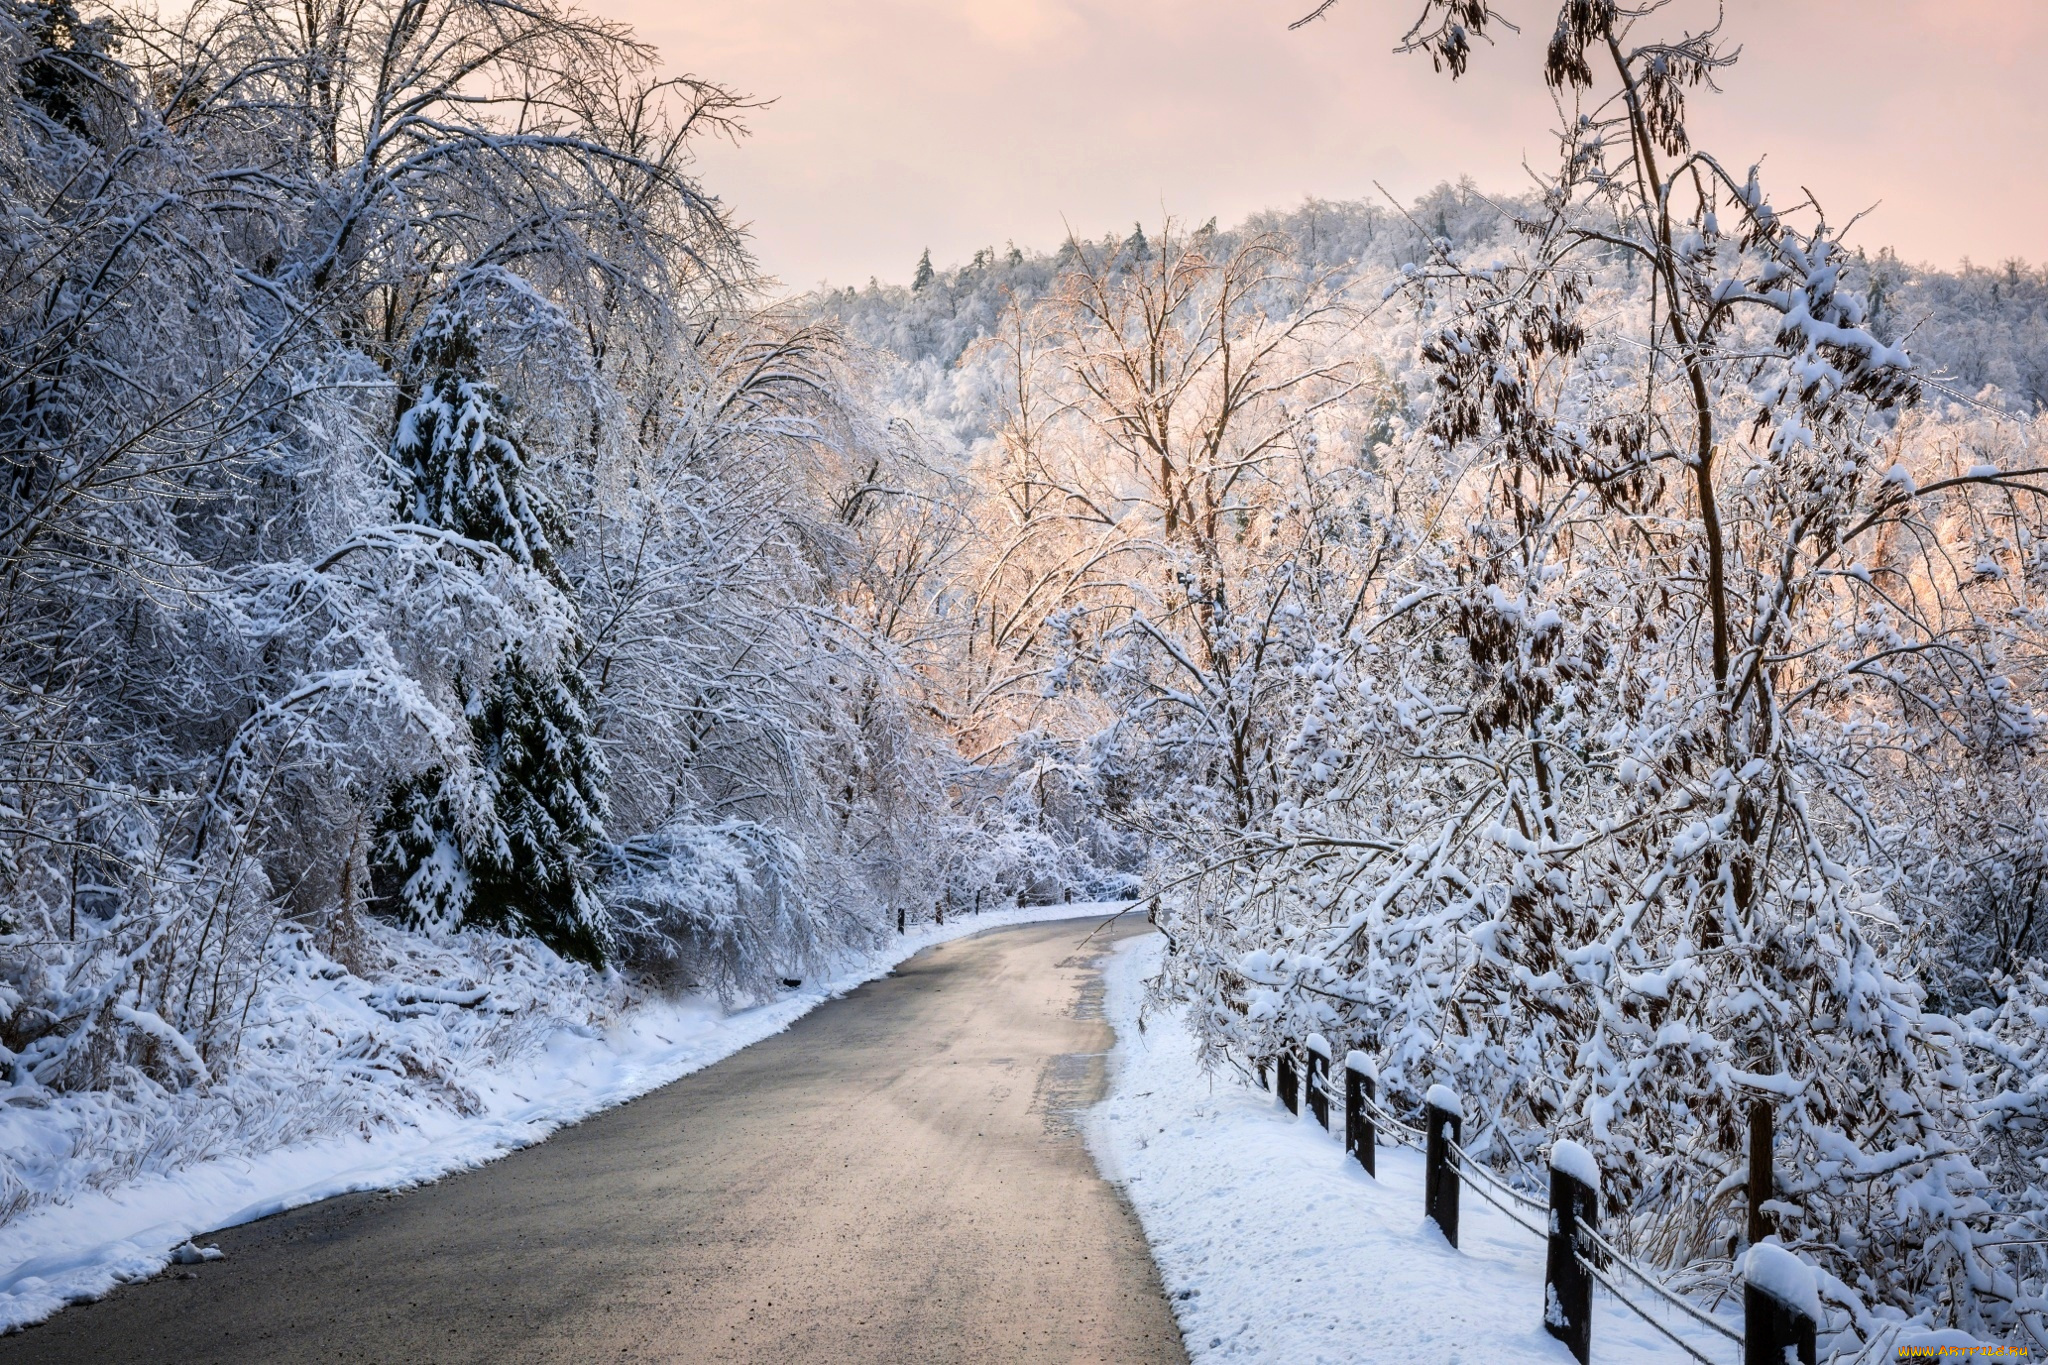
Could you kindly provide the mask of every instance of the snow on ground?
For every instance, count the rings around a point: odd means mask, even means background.
[[[1146,978],[1155,972],[1164,940],[1148,935],[1122,944],[1107,967],[1106,1011],[1118,1034],[1108,1095],[1092,1114],[1091,1143],[1103,1173],[1124,1188],[1141,1220],[1193,1360],[1362,1363],[1426,1361],[1439,1365],[1571,1365],[1570,1353],[1542,1330],[1544,1245],[1467,1189],[1460,1200],[1461,1248],[1453,1249],[1423,1217],[1421,1153],[1382,1144],[1375,1182],[1306,1113],[1297,1121],[1269,1094],[1198,1066],[1193,1038],[1176,1015],[1147,1010],[1138,1029]],[[1603,1365],[1684,1359],[1675,1347],[1605,1294],[1596,1292],[1592,1358]],[[1735,1362],[1736,1346],[1696,1325],[1671,1325],[1711,1360]]]
[[[576,1021],[565,964],[537,971],[524,945],[482,936],[463,964],[476,977],[480,957],[504,949],[490,992],[369,983],[332,966],[270,1002],[278,1037],[249,1040],[251,1067],[298,1057],[302,1073],[348,1068],[351,1083],[266,1116],[253,1105],[155,1111],[156,1132],[100,1096],[89,1111],[55,1096],[42,1106],[0,1105],[0,1164],[14,1189],[42,1197],[0,1226],[0,1331],[20,1327],[164,1269],[196,1234],[250,1221],[338,1194],[407,1187],[487,1162],[544,1139],[558,1128],[667,1084],[784,1029],[814,1007],[876,977],[926,947],[1006,925],[1113,915],[1121,903],[1024,907],[913,927],[877,952],[771,1002],[729,1013],[705,997],[646,1000],[593,1024]],[[221,1114],[257,1130],[210,1140],[235,1154],[167,1164],[168,1124],[223,1121]],[[266,1144],[264,1133],[325,1135]],[[329,1049],[308,1065],[309,1034]]]

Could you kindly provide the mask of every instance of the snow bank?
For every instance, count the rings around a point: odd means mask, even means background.
[[[1107,1098],[1091,1114],[1091,1145],[1104,1175],[1122,1185],[1140,1218],[1193,1360],[1290,1362],[1428,1361],[1435,1365],[1570,1365],[1570,1353],[1542,1330],[1544,1244],[1473,1195],[1461,1210],[1461,1249],[1453,1249],[1423,1220],[1422,1157],[1408,1148],[1381,1147],[1379,1181],[1371,1180],[1311,1118],[1291,1119],[1271,1096],[1199,1067],[1193,1039],[1177,1013],[1144,1012],[1144,981],[1157,967],[1163,943],[1149,936],[1124,943],[1108,966],[1106,1009],[1118,1035]],[[1671,1361],[1676,1352],[1655,1330],[1600,1293],[1592,1329],[1594,1359],[1606,1365]],[[1728,1343],[1690,1322],[1666,1323],[1714,1360],[1731,1359]]]
[[[361,1066],[348,1080],[378,1089],[380,1123],[361,1120],[359,1094],[309,1090],[293,1123],[302,1130],[332,1123],[327,1134],[150,1171],[145,1153],[95,1150],[96,1135],[147,1133],[148,1128],[106,1128],[108,1097],[88,1097],[101,1112],[85,1116],[56,1097],[42,1107],[0,1105],[0,1168],[18,1187],[43,1193],[46,1201],[0,1225],[0,1330],[16,1329],[163,1269],[196,1233],[236,1225],[336,1195],[411,1186],[490,1161],[544,1139],[557,1129],[660,1087],[782,1030],[811,1009],[881,975],[924,948],[1006,925],[1107,916],[1124,907],[1100,903],[1018,908],[916,927],[824,981],[810,982],[771,1002],[728,1013],[706,998],[653,999],[622,1009],[598,1027],[575,1020],[577,1001],[560,998],[570,979],[502,982],[493,988],[548,1022],[521,1037],[513,1019],[476,1014],[489,995],[463,1002],[433,998],[471,993],[372,985],[352,977],[315,977],[290,1003],[309,1031],[333,1031],[381,1003],[402,1016],[376,1015],[379,1055],[397,1058],[389,1067]],[[410,1075],[419,1056],[434,1058],[439,1075]],[[480,949],[508,942],[477,936]]]

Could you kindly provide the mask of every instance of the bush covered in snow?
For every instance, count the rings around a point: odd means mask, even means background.
[[[1784,1242],[1820,1266],[1837,1345],[1857,1346],[1879,1314],[1913,1313],[1989,1335],[2034,1336],[2048,1273],[2032,1242],[2042,1148],[2029,1125],[2036,1040],[2027,871],[2035,858],[2042,531],[2041,419],[1957,406],[1848,282],[1861,267],[1816,204],[1785,207],[1687,141],[1683,95],[1734,60],[1717,30],[1652,35],[1650,13],[1577,3],[1561,8],[1546,70],[1555,88],[1609,102],[1563,131],[1564,165],[1542,200],[1519,210],[1520,243],[1477,250],[1439,236],[1384,291],[1420,362],[1412,437],[1378,457],[1362,529],[1379,544],[1339,612],[1314,598],[1316,560],[1295,556],[1286,611],[1239,599],[1231,630],[1293,657],[1293,684],[1275,690],[1259,765],[1211,747],[1212,784],[1251,767],[1259,790],[1182,833],[1161,919],[1175,942],[1165,984],[1195,1001],[1217,1057],[1253,1058],[1318,1031],[1374,1055],[1387,1092],[1409,1105],[1443,1082],[1466,1097],[1469,1148],[1524,1173],[1558,1137],[1591,1149],[1633,1249],[1686,1276],[1725,1287],[1742,1233],[1744,1111],[1759,1096],[1778,1108],[1780,1180],[1769,1204]],[[1408,41],[1462,73],[1472,8],[1433,3]],[[1976,1014],[1941,1013],[1929,991],[1983,1003]]]

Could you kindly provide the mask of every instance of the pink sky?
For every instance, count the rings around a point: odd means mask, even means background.
[[[1376,179],[1402,198],[1466,173],[1488,188],[1524,185],[1521,158],[1547,162],[1552,111],[1537,74],[1555,0],[1495,0],[1525,31],[1478,55],[1473,73],[1455,86],[1420,60],[1390,54],[1417,0],[1343,0],[1325,21],[1291,34],[1285,27],[1311,0],[585,0],[597,11],[633,23],[671,65],[776,102],[751,116],[752,138],[704,153],[703,178],[751,224],[762,265],[793,287],[906,278],[923,247],[944,265],[989,244],[1056,245],[1068,223],[1090,235],[1162,216],[1232,221],[1257,208],[1372,194]],[[1720,95],[1698,96],[1693,126],[1699,143],[1739,166],[1767,152],[1766,185],[1782,201],[1810,186],[1837,218],[1882,200],[1857,239],[1936,264],[2048,258],[2048,5],[2036,0],[1727,0],[1727,30],[1747,48]],[[1673,12],[1712,15],[1712,4],[1680,0]]]

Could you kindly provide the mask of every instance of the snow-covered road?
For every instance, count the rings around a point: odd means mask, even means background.
[[[215,1237],[227,1258],[126,1287],[0,1342],[0,1362],[399,1360],[464,1361],[1181,1361],[1185,1356],[1136,1221],[1085,1151],[1076,1116],[1100,1095],[1111,1032],[1101,1018],[1098,959],[1106,942],[1145,929],[1133,916],[1080,947],[1101,917],[1011,929],[940,946],[711,1067],[493,1163],[399,1195],[355,1194],[228,1230]]]

